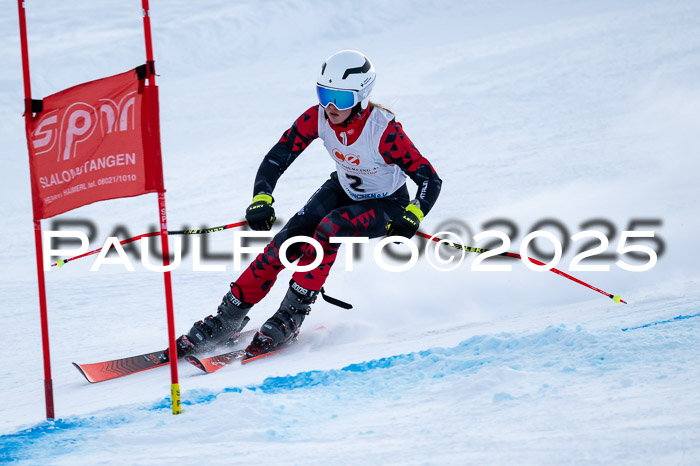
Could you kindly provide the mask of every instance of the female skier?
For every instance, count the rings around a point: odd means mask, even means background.
[[[322,65],[317,81],[318,104],[303,113],[264,157],[256,176],[252,202],[246,211],[246,220],[253,230],[270,230],[275,220],[272,194],[280,176],[314,139],[321,138],[337,169],[279,232],[236,281],[231,284],[215,315],[196,322],[188,333],[178,338],[178,355],[207,350],[237,336],[247,321],[246,315],[252,306],[262,300],[270,290],[283,266],[280,261],[280,245],[289,238],[301,235],[313,237],[322,246],[323,262],[310,272],[294,272],[284,299],[275,314],[265,322],[246,349],[249,356],[263,354],[294,339],[317,297],[335,260],[340,244],[329,241],[334,237],[365,236],[370,238],[398,235],[410,238],[417,232],[420,223],[433,206],[441,190],[441,180],[427,159],[422,156],[406,135],[393,113],[369,100],[376,76],[372,62],[360,52],[345,49],[329,57]],[[290,262],[299,259],[298,266],[310,265],[316,258],[316,250],[311,244],[297,243],[288,248],[286,255]],[[407,175],[419,186],[415,197],[411,202],[405,181]]]

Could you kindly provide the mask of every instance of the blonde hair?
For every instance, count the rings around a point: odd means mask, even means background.
[[[387,112],[395,116],[395,114],[392,110],[385,106],[381,104],[376,103],[370,100],[368,105],[370,109],[378,108]]]

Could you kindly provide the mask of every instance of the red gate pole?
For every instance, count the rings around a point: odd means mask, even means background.
[[[173,414],[181,414],[180,394],[177,361],[177,352],[175,335],[174,312],[172,293],[172,284],[170,272],[166,270],[164,274],[168,334],[171,376],[171,390],[172,410]],[[150,10],[148,0],[142,0],[144,31],[149,85],[156,87],[150,19]],[[164,267],[169,266],[169,253],[167,219],[167,214],[165,202],[165,190],[158,192],[158,203],[160,222],[160,232]],[[157,140],[158,146],[160,146],[160,140]]]
[[[43,351],[46,418],[51,421],[55,418],[54,411],[53,390],[51,370],[50,352],[45,281],[43,266],[43,255],[41,221],[34,215],[34,226],[38,284],[42,345]],[[27,36],[25,9],[25,0],[18,0],[19,20],[25,102],[25,125],[28,131],[33,119]],[[35,206],[35,199],[32,195],[33,208]],[[36,207],[32,212],[36,213]]]

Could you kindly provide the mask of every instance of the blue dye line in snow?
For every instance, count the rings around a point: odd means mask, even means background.
[[[412,385],[423,379],[438,379],[455,374],[463,375],[476,372],[480,368],[493,362],[507,364],[510,359],[517,358],[521,351],[561,344],[570,349],[575,344],[586,346],[595,343],[595,337],[587,333],[579,327],[575,330],[570,330],[564,325],[546,327],[543,331],[528,335],[520,336],[505,333],[496,336],[478,335],[449,348],[435,347],[421,351],[387,357],[349,365],[340,369],[301,372],[295,375],[291,375],[267,378],[259,385],[242,388],[230,387],[215,393],[208,391],[189,391],[183,395],[182,405],[206,404],[216,400],[221,394],[240,393],[245,389],[270,394],[274,394],[293,390],[310,389],[321,386],[340,385],[347,387],[348,383],[362,374],[381,369],[403,368],[400,373],[385,375],[396,382],[405,381]],[[169,410],[171,406],[169,397],[149,408],[153,410]]]
[[[182,405],[186,406],[213,403],[221,394],[242,393],[244,389],[261,392],[267,394],[274,394],[288,391],[340,384],[360,373],[406,365],[418,361],[422,363],[420,369],[424,376],[427,369],[441,362],[441,367],[426,377],[440,378],[453,373],[463,373],[469,370],[474,370],[490,361],[478,356],[472,356],[467,360],[450,361],[446,363],[446,359],[468,350],[470,345],[472,350],[485,337],[475,337],[453,348],[433,348],[423,351],[393,356],[350,365],[340,369],[308,371],[292,375],[266,378],[260,385],[242,388],[236,387],[228,387],[216,393],[205,391],[200,394],[198,390],[190,391],[183,395]],[[169,397],[151,406],[150,410],[168,410],[171,406]]]
[[[435,347],[427,350],[383,358],[349,365],[340,369],[304,372],[294,375],[267,378],[260,385],[245,387],[229,387],[217,392],[205,390],[191,390],[183,394],[183,405],[189,406],[212,403],[222,394],[239,393],[248,390],[271,394],[318,387],[340,385],[349,389],[354,385],[365,391],[365,374],[378,370],[395,370],[369,381],[378,384],[375,389],[380,390],[403,383],[413,387],[422,380],[443,378],[455,374],[461,376],[473,374],[483,367],[493,363],[507,365],[527,351],[545,351],[552,346],[563,345],[569,350],[574,346],[586,348],[596,344],[596,337],[579,328],[571,330],[562,325],[549,327],[541,332],[525,335],[502,334],[494,336],[488,335],[475,336],[454,347],[447,348]],[[112,412],[83,418],[77,417],[45,422],[13,434],[0,436],[0,462],[30,459],[38,461],[42,458],[50,459],[87,441],[98,438],[103,431],[136,422],[145,417],[150,418],[152,412],[162,410],[167,413],[171,408],[171,402],[169,397],[155,403],[142,405],[128,411],[116,406]]]
[[[31,427],[12,434],[0,435],[0,463],[32,459],[38,461],[58,455],[92,438],[97,438],[103,430],[122,426],[138,420],[144,414],[150,417],[150,412],[171,410],[171,398],[167,397],[158,402],[138,407],[126,415],[125,410],[121,409],[114,413],[85,417],[78,417],[45,421]],[[435,348],[417,353],[406,354],[350,365],[339,370],[302,372],[296,375],[267,378],[259,385],[242,388],[238,387],[229,387],[217,392],[205,390],[192,390],[183,395],[182,405],[189,406],[214,402],[221,394],[241,393],[245,390],[259,391],[266,394],[271,394],[335,383],[339,383],[355,374],[409,363],[419,359],[430,361],[432,355],[441,353],[440,359],[465,351],[465,345],[470,346],[467,341],[454,348]],[[485,337],[476,337],[476,345]],[[474,339],[470,339],[473,350]]]
[[[337,370],[303,372],[295,375],[267,378],[260,385],[245,387],[229,387],[216,392],[205,390],[191,390],[183,394],[182,405],[189,406],[213,403],[221,394],[241,393],[245,390],[259,391],[265,394],[273,394],[295,390],[346,383],[349,379],[368,372],[419,363],[414,369],[423,378],[428,373],[428,377],[440,378],[446,375],[468,371],[472,372],[492,361],[480,355],[481,351],[493,350],[500,346],[511,347],[512,336],[503,334],[498,337],[476,336],[451,348],[432,348],[428,350],[395,356],[353,364]],[[171,407],[170,396],[158,402],[137,407],[126,414],[123,408],[116,412],[87,417],[78,417],[46,421],[12,434],[0,435],[0,463],[30,459],[37,460],[54,457],[92,438],[96,438],[105,430],[122,426],[137,421],[144,415],[150,417],[153,411],[169,411]],[[563,327],[546,329],[544,334],[558,334],[568,332]]]
[[[120,413],[115,415],[68,418],[66,419],[46,420],[34,426],[15,433],[0,436],[0,463],[20,461],[32,458],[31,450],[40,451],[48,459],[70,449],[77,444],[96,437],[101,430],[106,427],[115,427],[129,423],[131,419]],[[77,438],[69,432],[81,429],[86,433],[81,438]],[[48,447],[45,442],[51,442]]]
[[[679,315],[671,319],[670,319],[648,323],[640,326],[627,328],[621,328],[622,331],[634,330],[644,328],[671,323],[693,318],[700,317],[700,312],[699,314],[689,315]]]

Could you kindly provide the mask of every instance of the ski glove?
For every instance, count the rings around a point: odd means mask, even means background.
[[[276,219],[274,208],[272,207],[273,197],[267,194],[258,194],[253,198],[252,202],[246,211],[246,219],[250,228],[256,231],[269,231],[274,223]]]
[[[391,220],[387,226],[387,236],[402,236],[408,238],[414,237],[419,227],[420,223],[423,219],[424,215],[419,206],[419,201],[413,200],[402,213]]]

